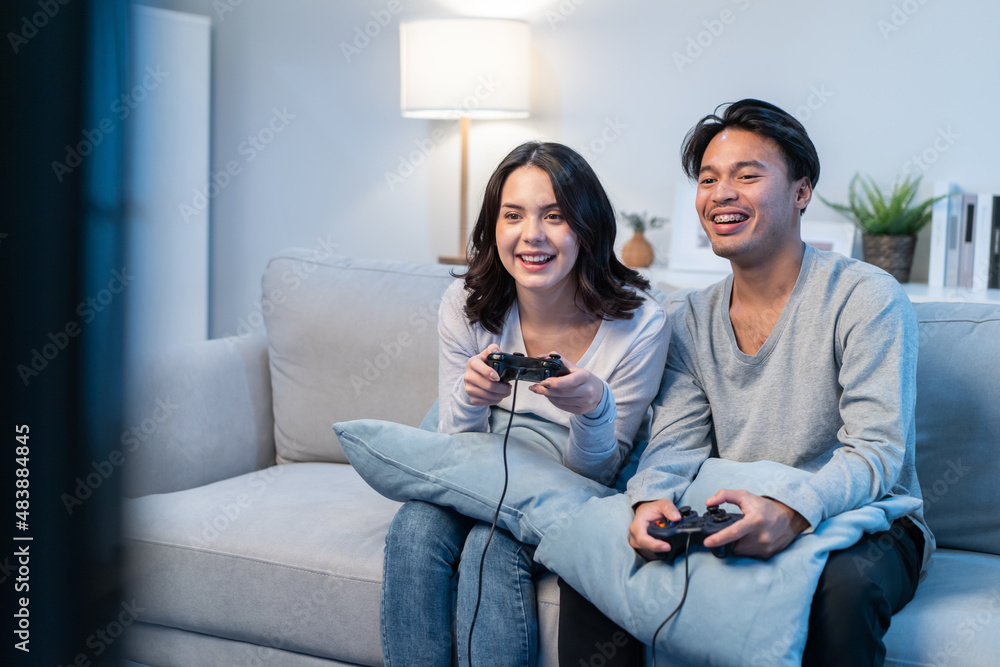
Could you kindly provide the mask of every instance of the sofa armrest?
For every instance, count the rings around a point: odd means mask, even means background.
[[[275,462],[275,450],[270,377],[266,334],[260,333],[244,339],[236,338],[217,339],[180,347],[138,364],[128,383],[121,451],[124,457],[123,495],[130,497],[188,489],[267,467]]]

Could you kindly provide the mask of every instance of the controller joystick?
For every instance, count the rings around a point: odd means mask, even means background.
[[[500,378],[499,382],[507,382],[517,379],[529,382],[539,382],[550,377],[557,377],[566,375],[570,372],[561,361],[559,355],[554,354],[543,357],[528,357],[521,353],[510,353],[495,352],[487,355],[486,362],[496,371]]]
[[[708,506],[705,514],[700,516],[688,506],[677,508],[681,515],[680,521],[668,521],[663,519],[653,522],[648,529],[648,535],[667,542],[671,547],[670,551],[658,555],[663,561],[672,562],[685,551],[688,544],[702,545],[704,538],[720,531],[744,517],[739,513],[730,513],[716,506]],[[718,558],[726,558],[733,554],[733,542],[722,546],[710,548],[710,552]]]

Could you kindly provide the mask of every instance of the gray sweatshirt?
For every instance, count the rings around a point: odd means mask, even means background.
[[[516,412],[533,416],[538,421],[560,425],[569,430],[568,439],[557,439],[564,465],[578,473],[604,483],[612,481],[630,453],[634,438],[656,392],[664,365],[670,336],[668,316],[650,294],[640,293],[644,300],[631,319],[602,321],[596,337],[577,365],[586,369],[604,381],[605,389],[601,404],[591,413],[576,416],[553,406],[548,399],[521,388],[517,393]],[[439,362],[439,432],[490,432],[490,407],[472,404],[464,388],[464,375],[468,360],[495,342],[504,353],[525,352],[516,302],[508,314],[500,335],[492,334],[479,324],[470,324],[464,312],[466,293],[463,282],[457,281],[446,290],[439,314],[440,351]],[[511,395],[497,406],[509,412],[511,408]]]
[[[755,356],[743,353],[738,348],[729,315],[733,276],[704,290],[689,294],[684,304],[672,314],[672,338],[663,381],[653,407],[652,438],[626,491],[632,504],[664,498],[676,501],[708,456],[737,461],[770,460],[815,473],[807,481],[787,483],[778,479],[766,495],[799,512],[814,527],[826,518],[866,504],[887,495],[922,497],[915,469],[915,382],[918,342],[917,321],[908,297],[893,277],[867,264],[807,246],[796,284],[771,334]],[[912,517],[926,534],[925,562],[934,542],[919,509]]]

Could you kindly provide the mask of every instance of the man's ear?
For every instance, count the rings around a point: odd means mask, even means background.
[[[804,212],[811,201],[813,191],[811,182],[808,177],[803,177],[797,182],[795,193],[795,208],[800,210],[800,214]]]

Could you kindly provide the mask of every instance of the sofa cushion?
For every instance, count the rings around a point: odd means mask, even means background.
[[[989,555],[942,549],[935,553],[932,566],[924,579],[919,585],[912,601],[893,617],[885,639],[887,650],[886,667],[940,666],[971,667],[997,664],[1000,646],[1000,557]]]
[[[438,348],[437,317],[441,294],[454,279],[448,266],[339,258],[317,261],[309,251],[290,250],[273,257],[262,279],[265,319],[268,337],[273,399],[275,443],[278,462],[347,462],[329,426],[332,422],[363,417],[391,419],[416,426],[436,397]]]
[[[920,341],[917,376],[916,434],[916,463],[925,505],[925,517],[940,547],[1000,554],[1000,512],[973,510],[1000,507],[1000,410],[996,404],[1000,392],[1000,306],[985,304],[957,303],[918,303],[914,305],[919,322]]]
[[[194,489],[123,500],[123,535],[126,547],[125,584],[140,611],[140,622],[185,631],[175,636],[193,639],[207,635],[233,641],[219,645],[229,652],[220,662],[196,664],[247,664],[245,645],[263,646],[361,665],[382,665],[379,631],[379,607],[384,538],[398,505],[373,492],[349,465],[315,463],[282,465]],[[543,664],[555,667],[559,591],[553,575],[543,575],[536,582]],[[144,650],[130,657],[148,655]]]
[[[142,612],[140,621],[359,664],[381,664],[378,615],[384,536],[398,505],[371,491],[349,466],[337,464],[299,464],[278,466],[190,490],[124,501],[124,536],[127,544],[126,583]]]

